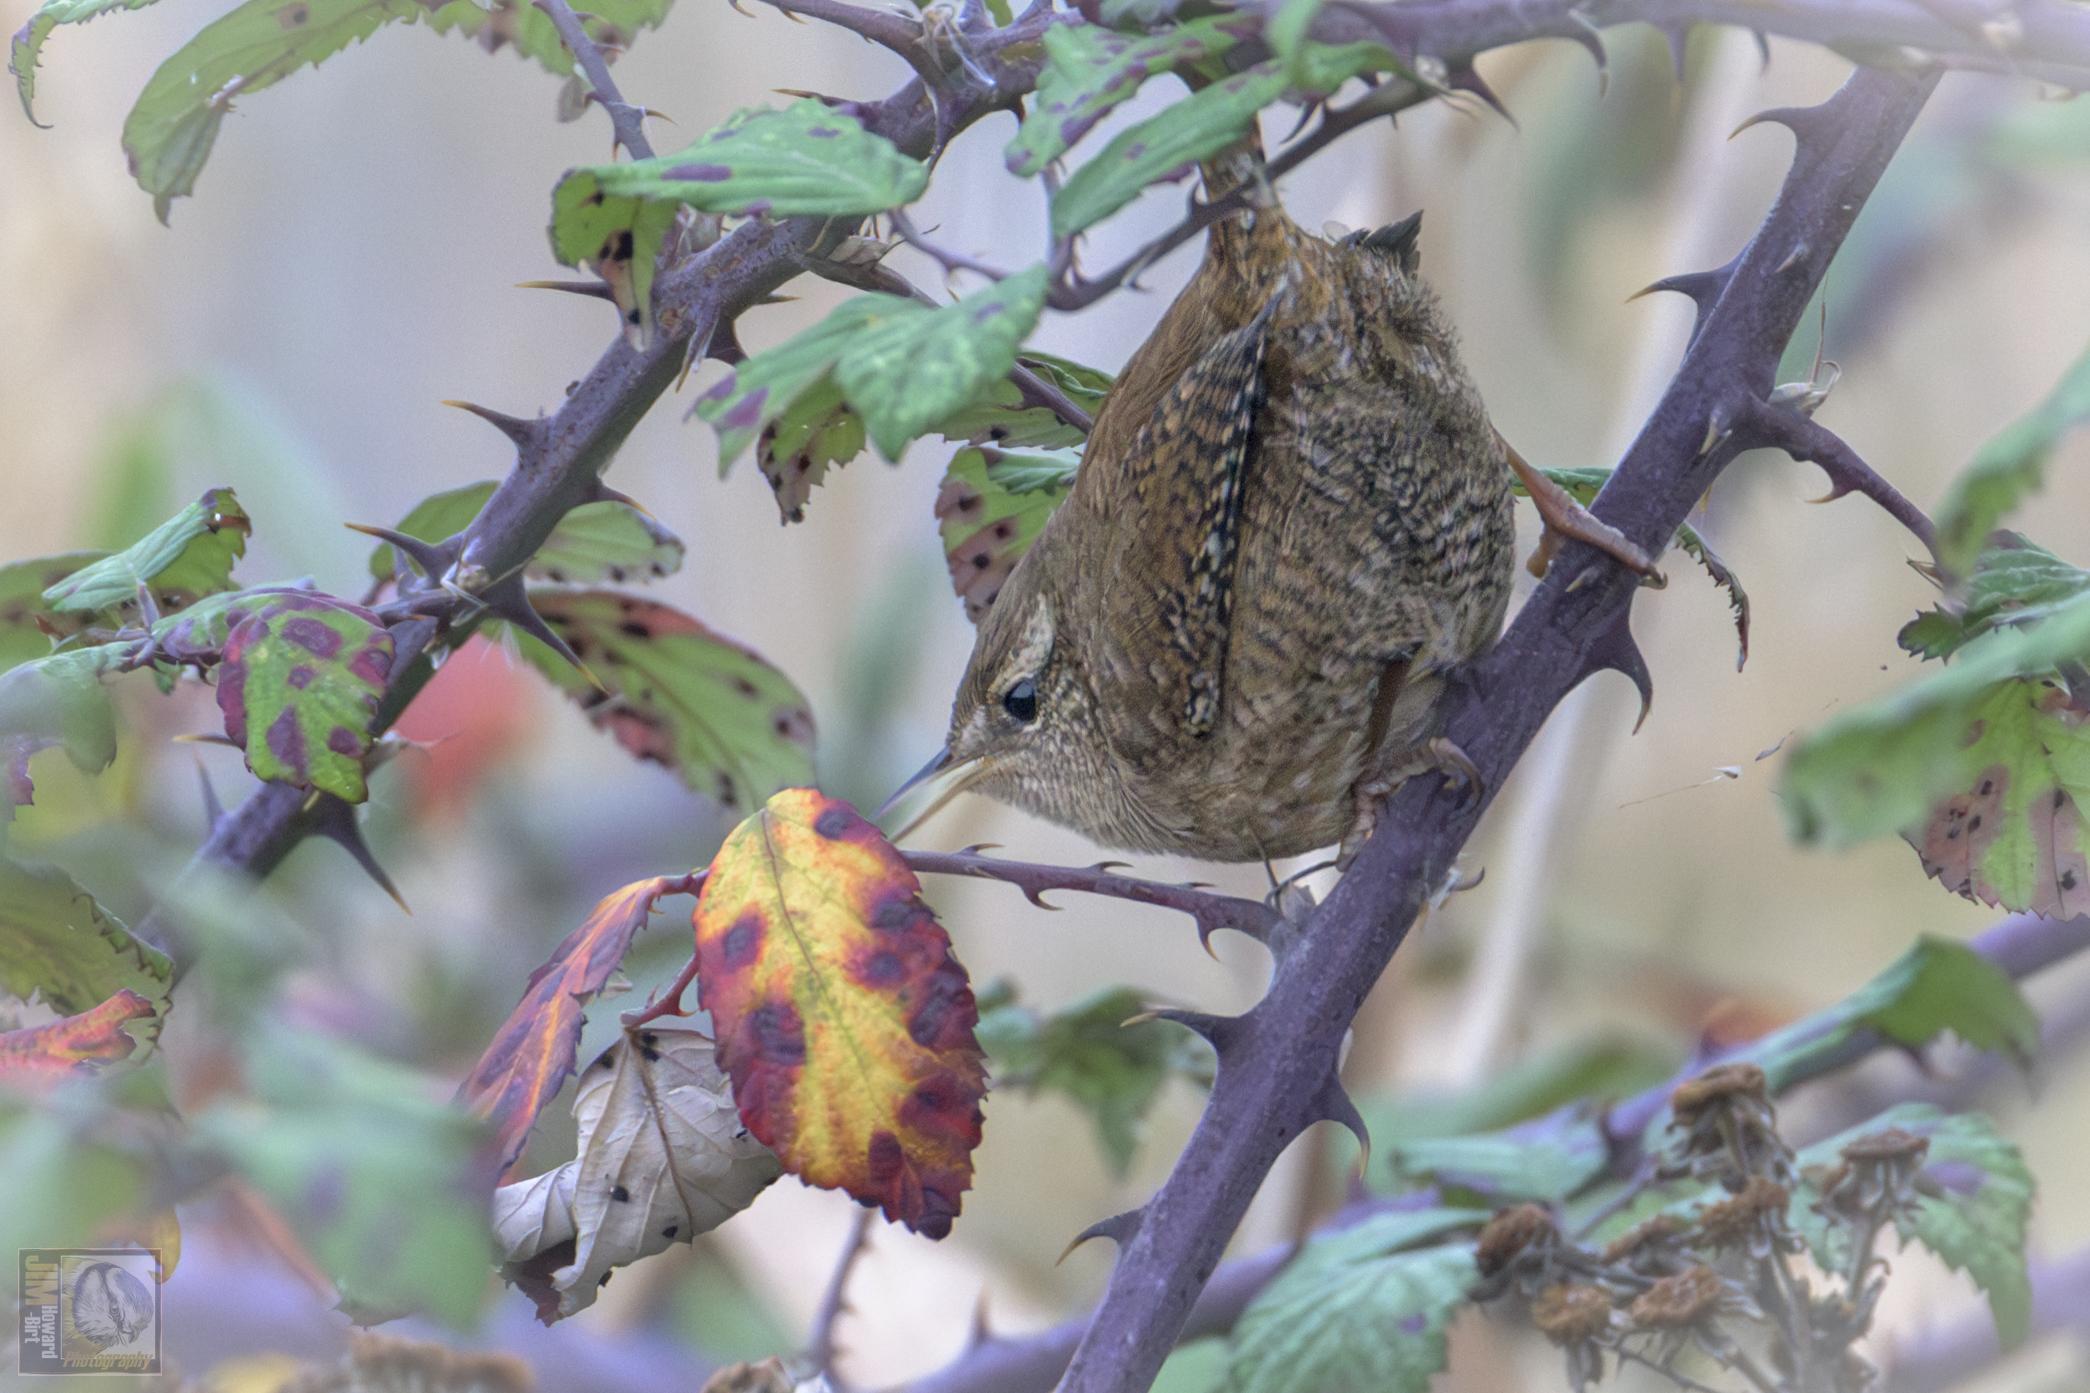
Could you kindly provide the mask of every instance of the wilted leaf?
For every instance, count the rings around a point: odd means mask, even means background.
[[[821,484],[829,467],[845,465],[864,449],[865,431],[862,418],[844,402],[840,387],[830,379],[823,379],[801,393],[761,431],[757,445],[757,464],[773,491],[782,520],[787,523],[802,521],[811,490]]]
[[[120,669],[125,657],[112,645],[64,650],[0,672],[0,829],[11,820],[14,807],[30,803],[34,792],[27,761],[40,749],[61,746],[76,769],[97,774],[113,760],[117,748],[113,708],[101,684],[103,677]]]
[[[84,1071],[129,1058],[137,1045],[126,1029],[127,1023],[155,1015],[155,1004],[127,988],[88,1011],[40,1026],[0,1032],[0,1084],[42,1089]]]
[[[1006,151],[1007,166],[1020,177],[1033,177],[1085,135],[1104,115],[1136,94],[1147,79],[1165,71],[1192,66],[1225,53],[1242,35],[1254,35],[1254,21],[1238,16],[1217,16],[1195,20],[1148,34],[1128,34],[1095,25],[1053,26],[1044,35],[1046,59],[1022,124]]]
[[[756,653],[712,631],[688,614],[663,604],[599,590],[532,590],[533,606],[609,690],[607,696],[542,644],[519,634],[522,653],[633,755],[668,766],[692,789],[730,808],[755,806],[777,790],[811,778],[814,728],[805,700],[790,680]]]
[[[2039,406],[1987,442],[1954,483],[1935,517],[1939,563],[1954,574],[1965,574],[1985,547],[1990,533],[2003,518],[2043,484],[2046,459],[2063,436],[2090,418],[2090,352],[2084,353]]]
[[[1046,1017],[1016,1003],[1014,991],[1003,982],[980,995],[977,1037],[989,1056],[996,1088],[1059,1093],[1087,1112],[1113,1171],[1122,1177],[1138,1145],[1146,1114],[1168,1078],[1177,1075],[1208,1086],[1212,1077],[1211,1052],[1182,1031],[1156,1020],[1128,1026],[1127,1022],[1147,1008],[1139,995],[1127,987],[1109,988]]]
[[[2090,693],[2073,692],[2058,672],[2090,658],[2090,593],[2051,608],[2040,622],[1987,633],[1965,644],[1949,667],[1839,715],[1800,743],[1787,762],[1784,785],[1788,825],[1796,839],[1838,845],[1898,830],[1916,846],[1929,872],[1953,890],[1988,903],[2060,916],[2090,908],[2090,865],[2086,865],[2085,809],[2090,807]]]
[[[366,797],[363,763],[371,744],[371,729],[394,657],[393,640],[374,614],[357,606],[316,594],[283,596],[230,631],[218,672],[217,698],[228,736],[245,750],[248,767],[262,779],[330,793],[352,804]]]
[[[717,1025],[719,1056],[731,1076],[742,1119],[791,1171],[812,1185],[842,1189],[933,1239],[947,1235],[971,1176],[971,1153],[979,1143],[985,1066],[975,1035],[976,1006],[963,969],[951,955],[947,935],[921,900],[916,876],[876,829],[845,804],[808,788],[783,791],[729,835],[711,866],[694,916],[701,1000]]]
[[[685,1028],[629,1031],[587,1069],[573,1099],[580,1139],[576,1158],[553,1171],[495,1191],[492,1226],[509,1276],[537,1301],[539,1315],[547,1324],[589,1306],[613,1269],[693,1239],[741,1211],[782,1171],[776,1157],[744,1128],[708,1036]]]
[[[526,565],[526,576],[558,582],[586,583],[663,577],[679,570],[685,551],[683,541],[657,521],[623,501],[607,500],[580,505],[567,513]],[[418,504],[393,529],[422,541],[441,542],[461,532],[477,515],[498,486],[492,480],[435,493]],[[394,576],[394,548],[386,543],[373,550],[368,567],[374,579],[389,580]]]
[[[459,1090],[460,1100],[492,1122],[499,1147],[498,1162],[504,1171],[519,1158],[537,1117],[573,1073],[587,1005],[602,990],[671,881],[658,877],[630,884],[599,901],[583,924],[561,941],[547,961],[532,973],[520,998]]]
[[[80,23],[117,10],[137,10],[151,4],[155,0],[46,0],[14,35],[11,44],[9,70],[15,75],[25,115],[34,122],[33,102],[35,83],[35,71],[43,44],[58,25]]]
[[[1384,1213],[1311,1241],[1247,1308],[1231,1335],[1228,1393],[1424,1393],[1446,1362],[1445,1329],[1479,1278],[1470,1243],[1416,1246],[1486,1219],[1486,1212],[1440,1208]]]
[[[1949,1031],[1978,1049],[2007,1052],[2022,1065],[2028,1065],[2039,1040],[2038,1019],[2009,975],[1970,946],[1926,934],[1896,962],[1842,1002],[1756,1043],[1749,1056],[1763,1067],[1775,1092],[1789,1078],[1808,1076],[1813,1059],[1836,1056],[1854,1032],[1869,1028],[1914,1051]]]
[[[968,618],[977,623],[1071,487],[1077,461],[1070,456],[1006,455],[995,449],[971,446],[955,454],[939,490],[935,508],[953,587],[963,603]]]
[[[166,954],[131,935],[124,925],[62,871],[51,868],[34,868],[0,857],[0,991],[25,1001],[33,995],[65,1015],[86,1013],[127,992],[136,995],[157,1011],[165,1005],[171,984],[172,965]],[[156,1025],[140,1037],[150,1040],[157,1032]]]
[[[1921,614],[1902,629],[1897,639],[1902,648],[1928,660],[1948,657],[1969,641],[1992,630],[2042,619],[2055,606],[2090,591],[2090,573],[2065,562],[2016,533],[2004,533],[1983,552],[1962,591]]]
[[[229,587],[232,565],[243,553],[251,524],[229,488],[213,489],[127,549],[92,563],[50,586],[43,594],[44,603],[57,612],[96,612],[135,603],[140,585],[185,602]]]
[[[1552,1203],[1567,1199],[1603,1172],[1608,1156],[1604,1135],[1594,1122],[1583,1122],[1531,1134],[1513,1130],[1475,1135],[1395,1140],[1392,1148],[1395,1171],[1409,1177],[1428,1177],[1445,1189],[1473,1191],[1494,1205],[1530,1200]]]
[[[1807,1236],[1819,1257],[1833,1262],[1843,1235],[1827,1226],[1812,1208],[1822,1197],[1813,1179],[1835,1164],[1842,1149],[1860,1137],[1895,1127],[1924,1138],[1929,1143],[1911,1210],[1896,1216],[1895,1226],[1904,1243],[1920,1243],[1955,1269],[1967,1272],[1988,1297],[1999,1338],[2007,1348],[2024,1340],[2030,1325],[2031,1293],[2025,1255],[2026,1232],[2034,1185],[2021,1153],[1980,1113],[1946,1114],[1926,1104],[1903,1104],[1800,1153],[1800,1172],[1810,1178],[1794,1194],[1788,1217],[1796,1230]]]
[[[253,1100],[224,1099],[192,1118],[196,1139],[220,1152],[286,1216],[296,1236],[340,1289],[346,1306],[366,1321],[422,1309],[455,1325],[467,1323],[481,1306],[490,1251],[485,1219],[493,1182],[481,1125],[458,1108],[432,1099],[425,1077],[314,1033],[278,1028],[255,1036],[244,1062]]]
[[[490,53],[508,44],[556,75],[576,74],[573,58],[546,12],[526,0],[446,0],[429,15],[429,25],[439,33],[462,32],[470,35]],[[628,48],[639,30],[658,27],[666,18],[673,0],[592,0],[578,16],[586,33],[605,49],[605,61],[613,61],[619,52]]]
[[[78,552],[57,556],[27,560],[0,567],[0,671],[51,653],[54,631],[59,634],[75,633],[82,623],[80,615],[68,619],[50,613],[42,598],[44,590],[105,556],[103,552]]]

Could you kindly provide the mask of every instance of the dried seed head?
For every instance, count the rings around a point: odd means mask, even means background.
[[[1647,1256],[1653,1250],[1667,1246],[1690,1227],[1685,1221],[1673,1215],[1661,1214],[1648,1219],[1610,1243],[1602,1252],[1601,1259],[1606,1265]]]
[[[1725,1290],[1719,1276],[1709,1267],[1698,1266],[1657,1282],[1632,1302],[1629,1313],[1634,1323],[1644,1329],[1680,1329],[1697,1324],[1714,1314]]]
[[[1525,1204],[1498,1212],[1479,1233],[1475,1257],[1477,1267],[1484,1276],[1493,1276],[1502,1271],[1534,1244],[1554,1236],[1556,1231],[1552,1217],[1545,1209],[1535,1204]]]
[[[1775,1237],[1782,1226],[1790,1195],[1787,1187],[1760,1176],[1751,1176],[1741,1192],[1726,1200],[1704,1207],[1697,1214],[1698,1230],[1706,1242],[1714,1248],[1754,1247],[1763,1239]]]
[[[1762,1069],[1754,1064],[1736,1063],[1716,1066],[1678,1086],[1672,1093],[1671,1104],[1677,1123],[1687,1126],[1697,1121],[1708,1108],[1728,1105],[1737,1100],[1766,1105],[1768,1101],[1766,1077]]]
[[[1915,1162],[1919,1163],[1928,1155],[1929,1139],[1897,1127],[1889,1128],[1861,1137],[1842,1148],[1840,1155],[1851,1164]]]
[[[1534,1303],[1531,1317],[1536,1328],[1555,1344],[1563,1346],[1595,1340],[1607,1333],[1612,1323],[1613,1309],[1609,1295],[1603,1289],[1589,1285],[1557,1284],[1544,1289]]]
[[[1816,1208],[1826,1213],[1854,1216],[1871,1214],[1883,1218],[1910,1202],[1914,1196],[1914,1186],[1928,1152],[1929,1139],[1900,1128],[1888,1128],[1858,1138],[1841,1149],[1842,1161],[1819,1180],[1822,1199]]]

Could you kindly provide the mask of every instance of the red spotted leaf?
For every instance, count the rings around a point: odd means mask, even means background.
[[[776,790],[812,779],[813,724],[805,699],[788,677],[755,653],[671,606],[607,590],[541,588],[530,590],[532,606],[603,684],[598,688],[537,640],[519,635],[520,650],[543,674],[587,709],[590,719],[637,757],[669,767],[692,789],[734,809],[755,807]]]
[[[781,791],[728,837],[711,866],[694,917],[701,1003],[714,1017],[718,1056],[729,1074],[742,1120],[793,1172],[812,1185],[842,1189],[931,1238],[947,1234],[971,1179],[971,1154],[980,1141],[986,1068],[975,1034],[978,1012],[966,974],[951,953],[948,937],[919,896],[919,882],[894,848],[848,805],[808,788]]]
[[[72,1075],[130,1057],[137,1044],[125,1028],[128,1022],[154,1016],[156,1007],[144,997],[126,987],[90,1010],[43,1025],[0,1033],[0,1082],[26,1086],[32,1089],[56,1083]]]
[[[1076,461],[1069,452],[1015,455],[987,446],[971,446],[956,452],[940,488],[934,509],[946,553],[952,586],[962,600],[968,618],[977,623],[1070,489]]]
[[[528,980],[522,998],[498,1031],[459,1091],[460,1100],[494,1122],[504,1171],[519,1157],[536,1118],[576,1069],[576,1052],[585,1021],[584,1007],[602,990],[660,897],[681,882],[658,876],[630,884],[601,900],[582,925],[568,935]]]
[[[217,694],[228,736],[245,750],[249,768],[262,779],[331,793],[353,804],[366,798],[363,761],[371,745],[371,728],[394,658],[393,640],[376,616],[366,609],[321,595],[288,594],[237,624],[225,641]]]

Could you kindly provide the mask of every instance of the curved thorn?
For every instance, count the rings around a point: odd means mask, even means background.
[[[199,757],[195,763],[208,827],[214,832],[225,817],[225,810],[217,795],[207,770]]]
[[[592,496],[593,501],[617,503],[630,508],[647,518],[657,520],[650,510],[629,495],[597,479],[593,487]]]
[[[1189,1030],[1206,1040],[1222,1057],[1238,1036],[1241,1018],[1172,1007],[1154,1007],[1138,1013],[1121,1023],[1121,1028],[1157,1021],[1167,1021]]]
[[[404,912],[411,915],[412,911],[388,875],[376,859],[363,835],[352,806],[337,797],[327,795],[319,798],[311,805],[312,832],[341,846],[374,883]]]
[[[174,743],[219,745],[244,752],[244,746],[233,740],[223,732],[178,733],[170,737]]]
[[[611,694],[610,690],[531,606],[518,573],[500,581],[480,592],[477,598],[486,611],[512,624],[548,647],[576,670],[595,688],[606,696]]]
[[[993,1342],[997,1338],[990,1328],[988,1314],[988,1291],[983,1285],[977,1297],[965,1349],[968,1354]]]
[[[1600,76],[1600,96],[1609,83],[1608,55],[1599,28],[1578,10],[1570,10],[1567,15],[1573,27],[1561,36],[1579,44],[1592,56]]]
[[[508,415],[474,403],[453,399],[445,399],[440,404],[468,412],[488,422],[519,447],[528,443],[535,437],[537,422]]]
[[[449,568],[452,558],[441,544],[431,543],[390,528],[352,522],[343,524],[346,528],[384,541],[413,560],[420,570],[432,580],[440,576]]]
[[[1467,61],[1452,70],[1448,76],[1447,85],[1450,89],[1468,92],[1482,100],[1516,130],[1521,131],[1521,125],[1487,82],[1478,73],[1471,62]]]
[[[1624,611],[1612,629],[1595,645],[1590,654],[1590,671],[1609,670],[1620,673],[1633,683],[1640,697],[1641,706],[1632,731],[1636,734],[1641,730],[1652,706],[1653,688],[1651,674],[1630,628],[1630,611]]]
[[[1062,907],[1050,903],[1043,898],[1043,889],[1031,886],[1021,886],[1022,891],[1026,899],[1035,906],[1041,909],[1055,912],[1059,911]]]
[[[1341,1125],[1353,1135],[1362,1150],[1357,1171],[1361,1175],[1368,1172],[1372,1146],[1368,1127],[1351,1098],[1336,1076],[1331,1073],[1316,1100],[1316,1109],[1320,1119]]]
[[[1109,1238],[1121,1248],[1137,1233],[1144,1218],[1144,1209],[1127,1210],[1096,1222],[1083,1229],[1072,1238],[1055,1261],[1056,1267],[1083,1244],[1095,1238]]]
[[[1687,49],[1691,25],[1687,22],[1655,24],[1665,41],[1671,57],[1675,81],[1685,82],[1687,71]]]
[[[1761,124],[1775,124],[1783,126],[1791,132],[1797,141],[1805,142],[1811,138],[1824,118],[1824,107],[1774,107],[1757,113],[1745,119],[1730,132],[1728,139],[1732,140],[1743,132]]]
[[[1717,270],[1685,272],[1658,279],[1627,298],[1627,303],[1658,292],[1671,292],[1683,295],[1699,308],[1701,315],[1711,306],[1726,285],[1729,268],[1723,267]]]

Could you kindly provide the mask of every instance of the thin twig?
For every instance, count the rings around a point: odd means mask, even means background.
[[[859,1208],[852,1218],[850,1230],[832,1271],[813,1320],[806,1356],[817,1372],[830,1374],[837,1355],[835,1332],[841,1316],[849,1310],[846,1298],[848,1282],[855,1266],[868,1245],[873,1210]]]
[[[1085,869],[998,859],[970,849],[958,852],[904,850],[901,854],[916,872],[997,880],[1020,889],[1032,903],[1046,909],[1057,908],[1042,899],[1044,892],[1060,890],[1088,893],[1176,910],[1193,917],[1202,940],[1221,929],[1231,929],[1265,942],[1281,920],[1276,910],[1263,902],[1218,893],[1198,886],[1170,884],[1116,874],[1108,861]]]
[[[625,100],[610,73],[607,59],[600,46],[587,32],[585,26],[567,0],[532,0],[536,7],[546,14],[588,81],[594,97],[610,115],[616,140],[636,159],[651,159],[654,153],[643,127],[646,110]]]
[[[1760,431],[1765,442],[1799,461],[1815,463],[1828,476],[1832,491],[1821,501],[1828,502],[1855,493],[1868,498],[1904,527],[1936,557],[1935,527],[1928,515],[1879,474],[1840,437],[1798,410],[1757,404],[1751,423]]]

